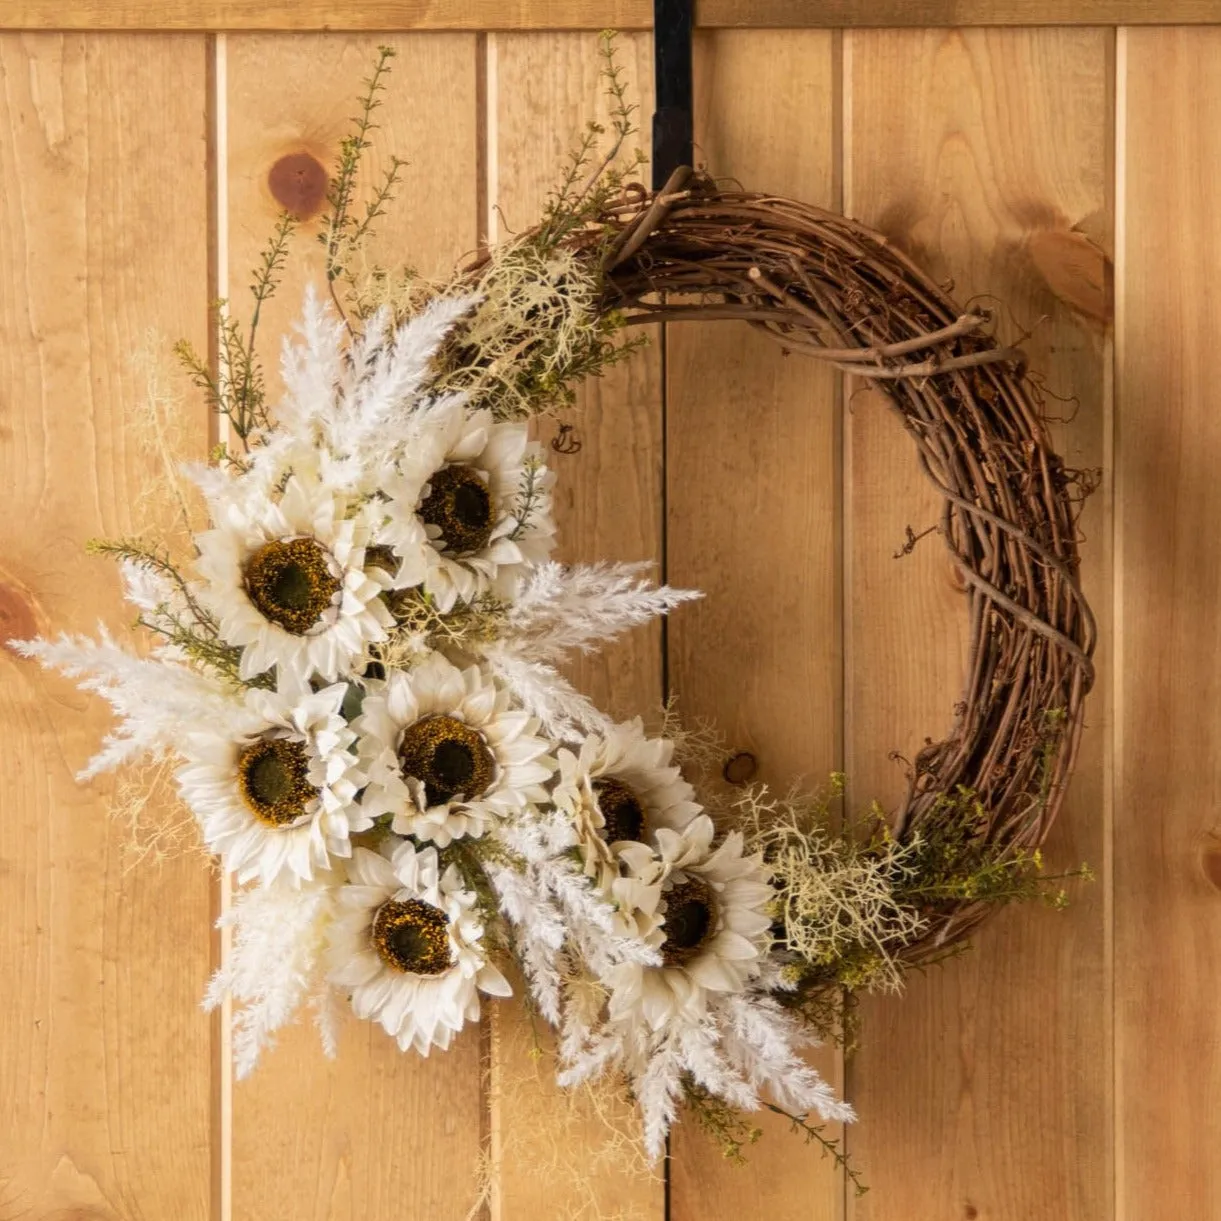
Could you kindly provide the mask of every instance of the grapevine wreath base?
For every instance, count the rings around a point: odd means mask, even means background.
[[[1092,685],[1096,623],[1080,587],[1076,521],[1092,475],[1066,467],[1047,435],[1039,392],[1027,378],[1023,351],[1001,346],[988,332],[990,316],[961,310],[945,291],[882,236],[846,217],[781,197],[724,190],[683,166],[655,195],[631,190],[604,215],[616,236],[604,258],[609,287],[607,306],[629,310],[633,321],[741,320],[770,336],[787,351],[810,355],[882,389],[915,443],[920,467],[945,500],[940,532],[966,583],[971,642],[965,688],[948,738],[925,746],[914,759],[907,799],[891,820],[895,836],[909,835],[936,817],[948,794],[965,789],[975,794],[988,819],[979,834],[997,848],[1033,849],[1043,842],[1063,800],[1078,748],[1085,696]],[[966,899],[945,908],[905,953],[910,962],[966,935],[989,907]]]
[[[806,1115],[846,1121],[854,1115],[802,1056],[804,1045],[849,1035],[854,995],[900,987],[903,971],[951,953],[988,910],[1016,898],[1052,897],[1038,850],[1062,801],[1078,744],[1096,630],[1078,583],[1076,513],[1090,481],[1055,455],[1020,351],[997,345],[984,312],[966,312],[881,237],[843,217],[782,198],[725,190],[683,168],[653,195],[611,167],[631,120],[607,43],[617,148],[590,173],[591,127],[535,227],[484,253],[441,285],[367,263],[366,241],[403,168],[395,159],[361,213],[355,185],[392,51],[384,48],[333,173],[321,230],[328,301],[312,290],[281,359],[285,394],[272,410],[256,344],[260,309],[277,287],[296,221],[285,214],[253,275],[250,323],[220,313],[218,368],[182,344],[175,351],[228,432],[211,465],[167,465],[155,534],[94,544],[121,562],[126,594],[152,647],[132,652],[107,635],[16,643],[110,700],[119,722],[84,775],[122,770],[117,807],[134,827],[155,810],[154,844],[185,824],[236,880],[232,947],[207,993],[210,1006],[233,998],[235,1067],[243,1076],[300,1010],[313,1008],[327,1051],[334,1051],[338,1004],[379,1023],[404,1051],[442,1050],[481,1013],[481,997],[517,994],[553,1031],[560,1084],[608,1090],[628,1110],[647,1155],[660,1156],[672,1122],[688,1114],[733,1155],[752,1135],[741,1114],[769,1106],[843,1162],[843,1153]],[[619,342],[632,323],[737,320],[883,390],[915,442],[919,463],[946,501],[940,531],[966,583],[971,642],[965,690],[948,737],[917,754],[902,809],[841,820],[823,796],[720,784],[721,747],[667,709],[658,728],[610,720],[564,678],[563,662],[697,596],[650,583],[642,565],[553,563],[552,473],[528,423],[573,405],[576,386],[637,346]],[[155,397],[146,416],[166,452],[175,403]]]

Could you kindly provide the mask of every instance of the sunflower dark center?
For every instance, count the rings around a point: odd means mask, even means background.
[[[304,745],[299,742],[273,738],[259,740],[243,749],[238,759],[238,774],[239,788],[246,805],[261,822],[273,827],[283,827],[293,824],[306,810],[308,803],[317,797],[317,790],[308,780],[309,764]]]
[[[449,465],[436,472],[429,479],[430,492],[419,508],[420,519],[440,530],[445,549],[456,555],[469,555],[485,548],[490,539],[494,523],[490,492],[478,472],[466,465]]]
[[[384,963],[400,971],[421,975],[440,975],[451,967],[452,959],[448,935],[449,918],[439,909],[419,899],[411,899],[403,901],[390,900],[382,904],[374,916],[371,942]]]
[[[331,573],[325,550],[313,539],[304,537],[269,542],[257,549],[247,560],[244,571],[245,588],[252,603],[263,616],[294,635],[303,635],[316,625],[340,588],[340,581]]]
[[[601,833],[608,844],[628,840],[641,841],[644,829],[644,811],[640,800],[629,786],[613,776],[594,780],[593,788],[605,825]]]
[[[447,715],[433,715],[416,722],[405,730],[399,748],[399,759],[404,774],[423,782],[428,806],[444,804],[460,794],[469,801],[483,795],[491,784],[495,769],[494,760],[481,734],[466,724]]]
[[[674,886],[665,894],[666,908],[663,928],[665,939],[662,949],[663,962],[668,966],[681,965],[694,957],[706,942],[714,927],[714,899],[706,883],[694,878],[689,879]]]

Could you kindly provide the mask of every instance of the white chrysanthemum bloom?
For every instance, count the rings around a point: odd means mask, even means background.
[[[210,506],[215,527],[195,537],[200,552],[197,567],[205,582],[199,596],[217,619],[222,640],[242,648],[240,675],[247,679],[275,667],[281,683],[289,679],[304,687],[315,673],[330,682],[359,660],[370,643],[383,640],[394,619],[381,598],[390,578],[375,566],[366,571],[366,549],[370,533],[367,505],[350,516],[348,502],[310,473],[296,469],[279,493],[261,486],[262,480],[233,480],[228,494],[213,497]]]
[[[673,742],[646,737],[639,717],[632,721],[613,726],[605,735],[592,734],[583,741],[578,754],[564,748],[557,752],[559,779],[553,795],[554,804],[573,822],[587,873],[603,891],[609,890],[622,871],[624,848],[630,843],[656,845],[659,830],[684,831],[701,812],[692,788],[672,763]]]
[[[435,652],[409,671],[393,670],[384,682],[371,682],[354,727],[359,734],[368,783],[361,802],[370,817],[392,814],[392,831],[445,846],[458,837],[483,835],[495,822],[548,798],[544,784],[555,771],[547,741],[535,735],[536,723],[526,712],[511,707],[509,694],[476,664],[462,670]]]
[[[412,1048],[426,1057],[433,1046],[447,1049],[453,1035],[480,1016],[479,991],[496,996],[511,996],[511,988],[499,970],[488,961],[474,892],[463,888],[461,875],[453,865],[440,874],[437,852],[432,846],[419,849],[404,839],[389,858],[357,848],[348,867],[349,881],[334,893],[335,915],[328,930],[328,980],[332,985],[350,990],[352,1008],[361,1019],[377,1020],[403,1051]]]
[[[658,833],[657,859],[662,875],[660,910],[664,921],[649,937],[663,955],[660,967],[626,962],[612,968],[606,981],[612,990],[608,1010],[611,1020],[641,1021],[656,1032],[674,1019],[699,1020],[706,1011],[710,994],[741,993],[764,967],[771,944],[771,918],[766,909],[774,897],[769,871],[759,856],[744,856],[742,833],[732,832],[713,850],[714,826],[708,815],[701,815],[681,833],[663,827]]]
[[[444,613],[459,600],[469,602],[484,592],[510,598],[526,566],[546,561],[553,546],[555,530],[551,504],[552,475],[541,461],[539,445],[529,441],[525,423],[497,423],[488,409],[473,410],[455,400],[444,413],[437,412],[430,440],[402,461],[397,474],[384,482],[386,520],[378,532],[378,541],[389,545],[400,559],[410,565],[423,539],[428,542],[423,587]]]
[[[176,772],[182,797],[198,819],[206,845],[242,883],[257,879],[267,885],[282,877],[305,881],[351,853],[350,835],[373,826],[356,799],[363,780],[354,749],[355,736],[339,712],[347,687],[340,683],[314,693],[287,695],[254,689],[247,693],[244,703],[236,705],[230,727],[188,731],[177,748],[187,763]]]

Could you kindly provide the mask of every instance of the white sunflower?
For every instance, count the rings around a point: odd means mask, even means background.
[[[255,689],[235,708],[230,726],[190,731],[178,747],[186,762],[176,773],[182,797],[197,816],[206,845],[242,883],[257,879],[267,885],[279,878],[306,881],[352,853],[350,836],[373,825],[356,798],[363,781],[354,747],[355,737],[340,712],[347,685],[336,684],[315,693],[288,695]]]
[[[767,909],[774,897],[769,871],[759,856],[744,856],[742,833],[732,832],[713,850],[714,827],[708,815],[701,815],[683,831],[659,830],[657,860],[662,877],[659,909],[663,922],[647,938],[663,956],[660,967],[627,961],[612,968],[606,981],[610,987],[609,1014],[612,1021],[640,1022],[655,1032],[673,1020],[699,1021],[707,1010],[710,994],[742,993],[764,968],[772,942],[771,919]]]
[[[472,410],[456,400],[443,415],[439,412],[428,444],[415,450],[385,482],[385,520],[378,530],[378,541],[388,544],[413,576],[422,540],[426,542],[423,587],[442,612],[448,612],[459,599],[468,603],[484,592],[510,599],[525,566],[546,560],[554,544],[551,489],[554,478],[540,459],[540,446],[529,441],[525,423],[496,423],[490,410]]]
[[[351,1005],[359,1018],[378,1021],[404,1051],[412,1048],[426,1057],[433,1046],[447,1049],[453,1035],[480,1016],[479,991],[496,996],[511,996],[511,986],[487,957],[474,892],[463,888],[461,875],[453,865],[440,874],[437,850],[403,840],[389,858],[358,848],[348,866],[348,882],[334,893],[334,917],[328,929],[328,981],[350,991]]]
[[[606,735],[592,734],[581,744],[578,754],[564,748],[557,752],[559,778],[553,796],[554,803],[573,823],[587,874],[606,892],[628,864],[623,853],[630,843],[656,845],[659,830],[684,831],[701,812],[692,789],[672,762],[674,745],[666,739],[649,739],[638,718],[615,726]]]
[[[282,492],[263,487],[260,480],[233,480],[226,494],[212,497],[214,528],[195,537],[200,554],[196,565],[204,581],[199,597],[216,618],[222,640],[242,648],[240,674],[247,679],[275,667],[279,681],[291,680],[304,687],[314,674],[330,682],[360,659],[370,643],[383,640],[394,621],[381,596],[390,583],[389,575],[374,565],[366,572],[366,547],[370,540],[369,511],[366,505],[350,515],[348,502],[307,471],[297,470],[285,480]]]
[[[368,784],[361,801],[368,816],[391,815],[393,831],[445,846],[458,837],[483,835],[495,822],[547,799],[545,784],[555,770],[547,741],[535,735],[536,723],[526,712],[510,707],[510,695],[476,664],[461,670],[436,652],[408,671],[393,670],[385,681],[372,681],[354,728],[358,731]]]

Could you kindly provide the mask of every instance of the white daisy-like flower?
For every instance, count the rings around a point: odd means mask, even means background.
[[[660,830],[684,831],[701,812],[692,789],[672,762],[674,743],[666,740],[646,737],[640,718],[614,726],[606,735],[592,734],[583,741],[577,754],[565,748],[557,752],[559,779],[552,799],[573,823],[587,873],[603,891],[609,890],[625,864],[624,851],[630,844],[656,845]]]
[[[279,681],[291,680],[304,687],[313,674],[331,682],[360,658],[371,643],[383,640],[394,619],[381,598],[390,577],[375,565],[366,570],[366,549],[370,534],[368,505],[350,515],[348,502],[307,471],[297,470],[285,480],[282,492],[266,488],[261,480],[232,479],[225,495],[214,492],[210,506],[215,527],[197,536],[201,600],[217,618],[220,635],[227,643],[243,648],[239,673],[246,679],[276,667]]]
[[[348,882],[335,892],[335,914],[328,930],[328,981],[335,986],[350,990],[352,1008],[361,1019],[377,1020],[403,1051],[412,1048],[426,1057],[433,1046],[447,1049],[453,1035],[480,1016],[479,991],[496,996],[511,996],[511,986],[487,957],[475,893],[464,888],[457,868],[452,865],[441,874],[435,848],[418,849],[406,839],[398,844],[391,859],[359,848],[348,866]]]
[[[243,883],[257,879],[267,885],[282,877],[306,881],[352,851],[350,836],[373,825],[356,798],[363,781],[354,747],[355,736],[339,712],[347,687],[340,683],[317,692],[291,695],[254,689],[235,707],[230,726],[189,731],[177,748],[187,762],[176,772],[181,794],[198,819],[206,844]]]
[[[386,521],[378,529],[378,541],[388,544],[413,575],[422,542],[426,543],[423,587],[444,613],[459,600],[469,602],[483,592],[510,598],[526,566],[546,560],[554,544],[551,492],[553,477],[542,462],[540,446],[529,441],[525,423],[495,422],[489,409],[472,410],[457,400],[436,417],[429,444],[418,447],[384,483]]]
[[[544,784],[555,771],[546,740],[535,735],[536,723],[526,712],[511,707],[509,694],[476,664],[462,670],[435,652],[409,671],[395,670],[383,681],[372,681],[354,726],[361,739],[360,749],[368,782],[361,803],[370,817],[392,814],[392,831],[445,846],[458,837],[483,835],[495,822],[548,798]]]
[[[612,1021],[642,1022],[656,1032],[673,1020],[698,1021],[707,1010],[710,994],[742,993],[764,968],[772,942],[771,919],[766,909],[774,897],[769,871],[759,856],[744,856],[742,833],[732,832],[713,850],[714,826],[708,815],[700,815],[683,832],[662,828],[658,833],[657,863],[662,879],[659,909],[664,920],[648,939],[661,951],[661,966],[625,962],[612,968],[606,981],[611,989],[608,1013]]]

